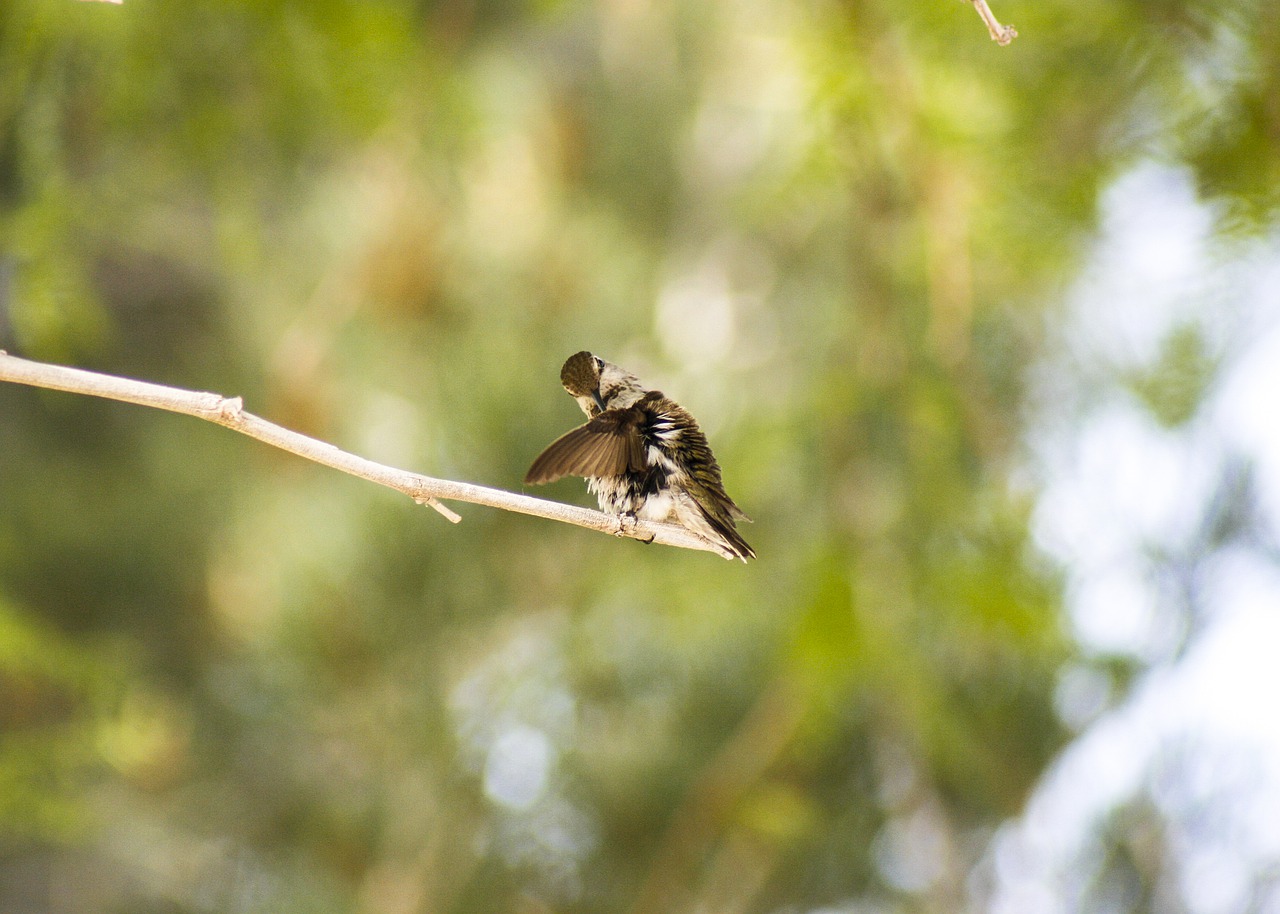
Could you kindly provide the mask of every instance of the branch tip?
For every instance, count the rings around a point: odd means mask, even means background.
[[[1012,25],[1001,25],[996,18],[985,0],[971,0],[976,10],[988,28],[990,36],[999,46],[1008,46],[1018,34]]]

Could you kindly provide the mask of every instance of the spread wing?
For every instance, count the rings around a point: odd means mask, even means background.
[[[585,477],[604,477],[621,475],[629,471],[638,472],[645,468],[644,450],[639,430],[639,415],[633,410],[606,410],[587,423],[566,433],[551,444],[536,458],[526,475],[525,482],[531,484],[548,483],[569,475]]]

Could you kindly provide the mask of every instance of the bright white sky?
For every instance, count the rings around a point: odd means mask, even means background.
[[[1076,288],[1066,362],[1047,367],[1057,406],[1085,410],[1083,422],[1046,413],[1040,460],[1048,485],[1037,514],[1037,542],[1069,570],[1069,607],[1075,634],[1088,653],[1129,655],[1153,665],[1122,705],[1098,715],[1110,692],[1106,676],[1083,668],[1065,674],[1059,696],[1062,715],[1083,729],[1042,781],[1022,817],[1001,830],[992,851],[996,914],[1081,912],[1081,896],[1100,862],[1090,836],[1111,810],[1148,786],[1180,865],[1177,889],[1193,914],[1227,914],[1238,911],[1280,912],[1280,886],[1251,901],[1251,878],[1260,870],[1280,871],[1280,577],[1276,548],[1280,521],[1280,259],[1277,241],[1224,253],[1210,241],[1211,212],[1197,203],[1184,173],[1146,164],[1118,181],[1105,199],[1103,233],[1091,266]],[[1181,657],[1173,651],[1183,634],[1179,614],[1152,574],[1151,546],[1176,551],[1192,537],[1232,453],[1249,457],[1256,471],[1257,510],[1272,555],[1248,546],[1226,549],[1206,565],[1199,580],[1199,628]],[[1115,369],[1149,364],[1168,330],[1191,320],[1224,350],[1226,369],[1203,411],[1182,429],[1162,429],[1126,394],[1104,380]]]

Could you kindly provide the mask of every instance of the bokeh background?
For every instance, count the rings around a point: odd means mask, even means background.
[[[871,0],[182,0],[7,0],[0,8],[0,347],[23,356],[244,398],[253,412],[381,462],[515,491],[531,458],[581,417],[557,382],[566,355],[590,347],[687,405],[708,431],[761,559],[748,566],[463,504],[457,528],[406,499],[185,416],[0,384],[0,912],[181,912],[883,914],[890,912],[1280,912],[1280,421],[1280,5],[1268,0],[996,0],[1022,37],[997,48],[968,3]],[[580,480],[534,493],[589,505]]]

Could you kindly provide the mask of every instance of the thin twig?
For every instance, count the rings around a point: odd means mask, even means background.
[[[976,10],[987,26],[992,39],[1002,46],[1008,46],[1019,33],[1010,25],[1001,25],[995,17],[985,0],[972,0]]]
[[[624,523],[617,517],[597,511],[467,483],[438,479],[383,465],[341,450],[332,445],[276,425],[244,410],[241,397],[229,398],[213,393],[192,391],[18,358],[0,351],[0,380],[38,387],[117,400],[197,417],[226,427],[309,460],[399,491],[423,504],[427,504],[455,523],[462,519],[439,500],[466,502],[568,523],[602,532],[678,547],[715,552],[731,560],[734,555],[678,525],[637,520]]]

